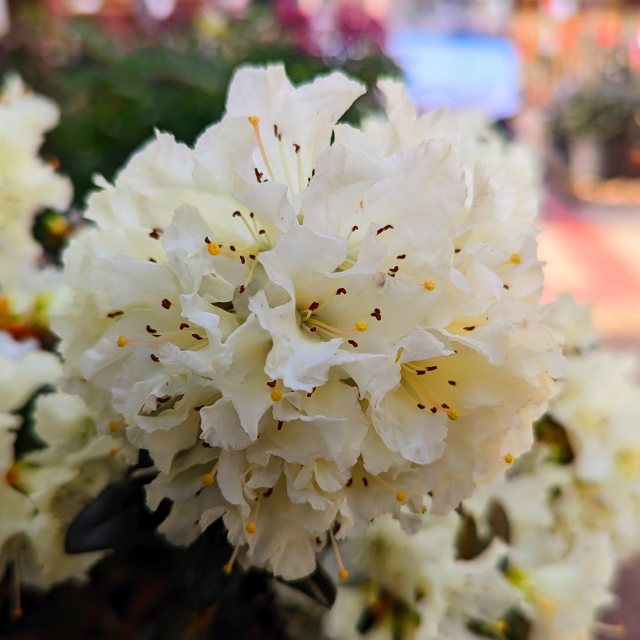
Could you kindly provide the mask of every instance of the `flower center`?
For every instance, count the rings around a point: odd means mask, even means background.
[[[365,320],[358,320],[351,326],[338,326],[325,319],[320,319],[319,314],[337,297],[343,295],[347,295],[347,291],[343,286],[337,289],[334,297],[330,297],[323,302],[314,301],[305,309],[300,311],[301,321],[301,326],[311,333],[332,339],[336,337],[347,338],[347,343],[354,348],[358,347],[357,341],[348,337],[368,331],[369,327],[369,323]],[[371,316],[381,321],[381,313],[379,309],[375,309]]]
[[[401,388],[416,405],[418,409],[423,410],[428,408],[432,414],[443,413],[452,421],[459,419],[460,415],[459,411],[445,402],[441,402],[436,399],[427,381],[430,374],[438,370],[438,366],[426,362],[410,362],[401,364]],[[457,386],[456,380],[451,379],[446,382],[451,387]]]

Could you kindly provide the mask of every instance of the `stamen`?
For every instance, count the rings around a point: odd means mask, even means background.
[[[514,253],[509,257],[509,262],[510,262],[515,265],[520,265],[521,263],[521,258],[520,254],[516,253]]]
[[[239,552],[241,546],[237,545],[234,549],[230,558],[223,566],[223,570],[226,575],[230,575],[233,571],[233,568]]]
[[[296,157],[296,167],[298,182],[298,188],[299,192],[303,191],[305,184],[305,179],[303,166],[302,162],[302,158],[300,153],[301,147],[297,144],[293,144],[294,150]],[[308,185],[310,182],[310,177],[307,183]]]
[[[257,530],[257,521],[259,513],[261,502],[261,496],[257,500],[256,506],[251,519],[245,526],[246,533],[251,534],[255,534]]]
[[[513,463],[514,459],[514,457],[512,453],[508,453],[503,456],[504,463],[509,464],[509,465]]]
[[[354,328],[350,330],[338,328],[321,321],[314,317],[310,317],[305,319],[307,323],[334,334],[341,335],[350,335],[356,332],[365,332],[368,328],[368,323],[365,321],[359,321],[355,323]]]
[[[436,284],[434,280],[430,279],[428,279],[423,282],[423,288],[428,291],[432,291],[436,288]]]
[[[124,427],[124,423],[122,421],[110,420],[109,420],[107,424],[108,428],[111,433],[114,433],[120,430]]]
[[[239,293],[242,294],[246,289],[252,281],[257,267],[258,262],[254,260],[251,264],[247,276],[242,284],[239,289]]]
[[[268,383],[272,388],[270,395],[272,401],[277,402],[281,401],[283,397],[282,384],[278,379],[273,386]]]
[[[125,336],[121,336],[117,339],[116,343],[118,347],[130,346],[134,347],[138,346],[148,348],[153,348],[161,346],[165,344],[173,344],[181,348],[198,349],[205,345],[208,341],[206,337],[198,333],[185,334],[182,330],[164,332],[162,335],[158,333],[150,335],[152,339],[132,339]],[[155,362],[159,362],[159,357],[153,353],[149,357]],[[194,339],[198,346],[193,344]]]
[[[281,165],[284,171],[285,179],[288,187],[292,193],[294,190],[289,169],[289,163],[286,156],[285,152],[285,148],[282,139],[282,135],[278,132],[275,137],[278,141],[278,146]],[[278,127],[275,124],[274,127]]]
[[[271,177],[271,180],[275,181],[275,176],[268,159],[261,135],[259,126],[260,122],[260,118],[254,115],[247,117],[253,129],[257,144],[270,177]]]
[[[397,490],[388,483],[383,477],[379,476],[372,476],[376,480],[391,492],[395,494],[395,498],[399,503],[403,503],[407,500],[407,496],[406,492],[401,490]]]
[[[416,365],[412,363],[404,363],[401,368],[405,370],[407,375],[402,375],[402,382],[407,384],[410,388],[411,394],[402,384],[400,388],[403,389],[412,400],[415,398],[418,402],[416,406],[420,409],[424,409],[426,404],[431,405],[430,408],[431,413],[444,412],[450,420],[454,421],[459,419],[460,415],[457,409],[451,407],[447,404],[437,402],[425,386],[422,381],[418,381],[417,376],[422,376],[425,370],[430,371],[434,369],[430,366],[423,369],[418,369]]]
[[[239,217],[247,230],[256,242],[259,243],[256,223],[255,218],[255,214],[251,213],[250,215],[253,225],[253,229],[247,221],[245,217],[241,211],[237,210],[233,212],[232,217]]]
[[[217,473],[218,462],[216,462],[208,473],[203,474],[201,477],[201,481],[204,486],[210,486],[214,484]]]
[[[208,253],[213,256],[216,256],[220,254],[220,245],[214,242],[209,242],[207,246]]]
[[[329,533],[333,550],[335,555],[339,571],[338,570],[338,575],[341,580],[348,580],[349,574],[345,566],[341,555],[339,549],[335,536],[332,529],[330,527]]]

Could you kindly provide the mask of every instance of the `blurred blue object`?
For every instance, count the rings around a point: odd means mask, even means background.
[[[481,110],[494,119],[507,118],[516,114],[521,108],[521,68],[518,54],[514,45],[508,38],[470,34],[441,35],[413,29],[400,29],[391,33],[389,39],[389,52],[405,73],[410,93],[418,105],[423,109],[447,106],[456,109],[470,109]]]

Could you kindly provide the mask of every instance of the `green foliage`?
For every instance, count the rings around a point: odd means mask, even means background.
[[[623,87],[604,85],[584,89],[576,93],[558,109],[552,124],[555,135],[560,138],[573,139],[588,138],[604,143],[624,138],[634,126],[634,116],[640,112],[640,100],[635,89],[629,89],[628,84]]]
[[[71,177],[75,188],[75,204],[81,205],[92,186],[92,175],[99,173],[111,180],[130,154],[152,135],[155,128],[173,133],[178,140],[191,145],[202,130],[222,115],[228,83],[238,64],[283,61],[293,82],[302,82],[336,67],[372,86],[380,75],[397,75],[398,70],[389,59],[380,54],[372,54],[361,59],[328,59],[304,53],[275,22],[268,11],[257,7],[245,20],[234,20],[218,28],[215,34],[198,34],[193,30],[163,33],[160,37],[137,36],[134,44],[123,38],[116,40],[98,31],[92,23],[72,21],[59,30],[46,31],[46,23],[34,22],[33,18],[21,25],[0,57],[3,67],[16,69],[34,89],[57,100],[62,112],[61,123],[47,138],[43,153],[58,159],[62,171]],[[370,97],[357,103],[347,115],[347,120],[356,121],[373,106]]]

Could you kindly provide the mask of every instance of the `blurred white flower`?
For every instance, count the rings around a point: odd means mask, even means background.
[[[408,535],[398,523],[388,518],[379,518],[364,535],[343,545],[344,556],[351,569],[349,584],[339,587],[337,601],[324,620],[325,632],[335,640],[358,640],[371,637],[381,640],[400,638],[404,640],[471,640],[480,636],[473,631],[481,628],[499,638],[506,627],[505,616],[523,600],[520,593],[500,571],[499,566],[506,553],[506,546],[497,541],[472,561],[459,559],[456,545],[463,520],[455,513],[445,517],[428,515],[421,518],[418,532]]]
[[[51,207],[64,210],[71,200],[71,185],[69,180],[57,174],[52,166],[44,162],[38,155],[45,133],[57,123],[58,111],[54,103],[43,97],[32,94],[17,76],[11,76],[6,79],[0,98],[0,267],[2,271],[0,278],[0,288],[4,283],[4,271],[13,269],[18,264],[37,256],[39,247],[31,235],[34,214],[42,208]]]
[[[65,554],[64,539],[69,524],[81,509],[86,505],[112,480],[122,475],[124,467],[114,442],[107,436],[96,436],[93,418],[79,398],[58,392],[41,396],[36,401],[34,416],[34,432],[44,446],[15,460],[13,450],[16,424],[5,424],[0,415],[0,473],[3,480],[0,484],[0,577],[10,565],[14,579],[22,583],[48,588],[53,584],[73,577],[82,578],[86,571],[101,557],[103,553]]]

